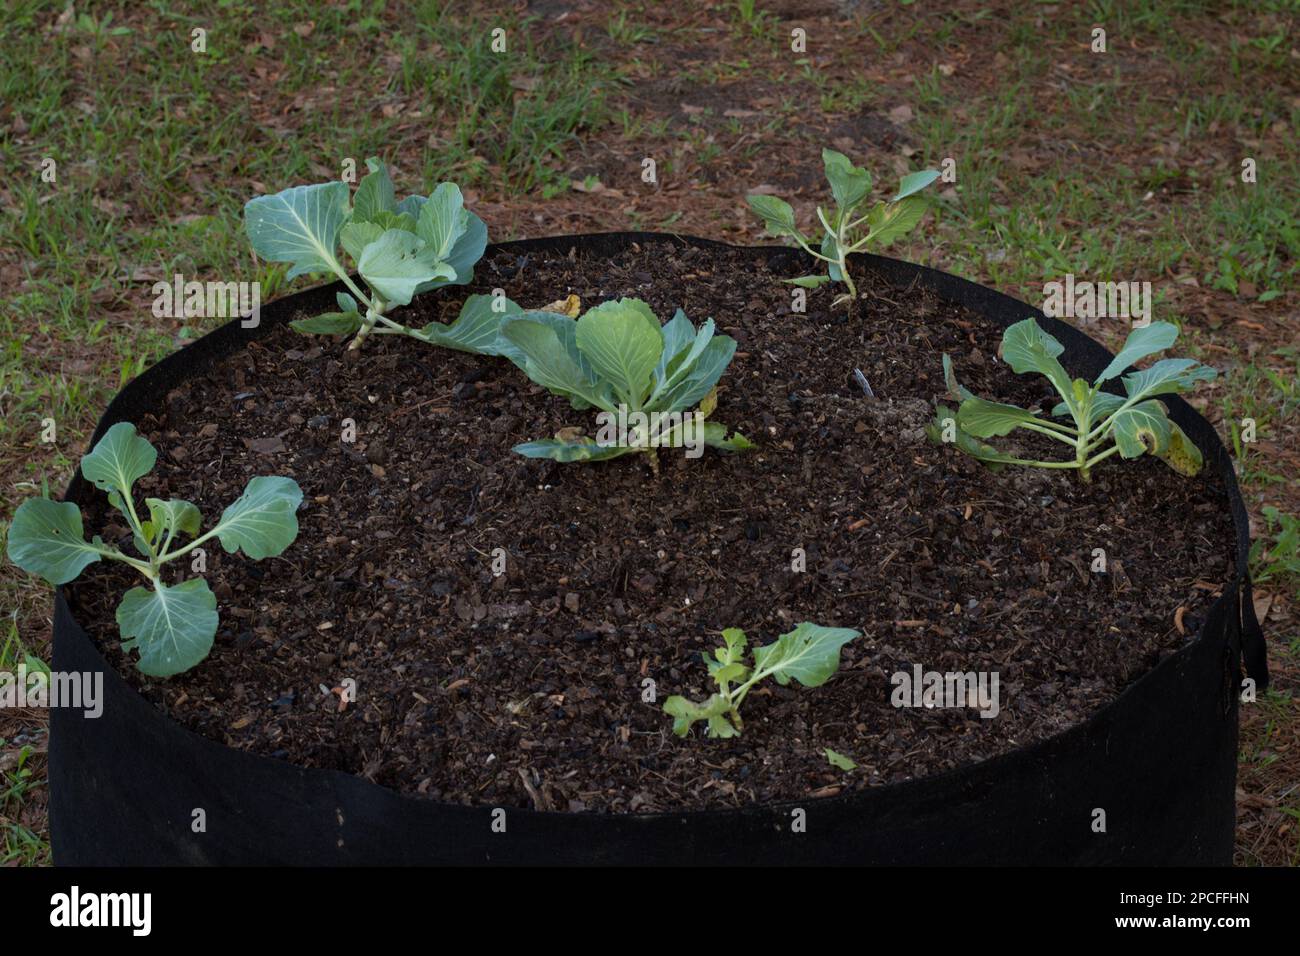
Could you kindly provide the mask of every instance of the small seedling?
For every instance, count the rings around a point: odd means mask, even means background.
[[[715,649],[712,659],[707,653],[701,655],[718,690],[701,704],[675,695],[664,702],[663,711],[674,718],[673,730],[679,736],[685,736],[696,721],[705,721],[710,738],[730,738],[742,733],[743,725],[739,709],[749,691],[764,678],[773,677],[783,687],[793,678],[806,687],[821,687],[839,668],[841,647],[861,635],[857,630],[824,627],[803,621],[792,631],[780,636],[775,643],[753,649],[751,666],[744,663],[747,639],[743,630],[733,628],[722,631],[724,646]]]
[[[1163,359],[1145,369],[1123,376],[1124,397],[1100,389],[1138,360],[1169,348],[1177,338],[1178,327],[1162,321],[1132,331],[1118,354],[1090,384],[1082,378],[1071,380],[1057,358],[1065,348],[1031,317],[1006,328],[1002,342],[1002,357],[1017,374],[1036,372],[1046,376],[1063,400],[1052,410],[1052,418],[1070,417],[1069,424],[1054,421],[1013,405],[988,401],[976,397],[956,381],[949,356],[943,355],[943,365],[949,396],[961,402],[955,414],[943,405],[926,432],[934,443],[949,442],[996,470],[1007,464],[1077,470],[1082,480],[1089,481],[1092,467],[1115,454],[1130,460],[1150,451],[1182,475],[1195,476],[1204,464],[1199,449],[1169,417],[1157,396],[1187,392],[1198,382],[1213,379],[1217,372],[1190,359]],[[1018,427],[1049,436],[1073,449],[1073,457],[1065,461],[1042,461],[1013,457],[981,440],[1006,435]]]
[[[83,477],[107,493],[110,503],[127,519],[139,559],[95,537],[88,543],[84,538],[82,516],[76,504],[31,497],[18,507],[9,531],[7,550],[11,562],[57,586],[73,581],[85,567],[106,557],[134,568],[148,580],[151,588],[136,587],[127,591],[115,612],[125,651],[139,651],[138,669],[149,676],[168,677],[190,669],[209,655],[218,624],[215,596],[202,578],[193,578],[174,586],[162,583],[161,567],[216,537],[228,553],[240,550],[253,561],[281,554],[295,538],[299,529],[295,514],[303,495],[295,481],[284,477],[252,477],[242,495],[226,508],[216,526],[200,535],[201,515],[198,508],[187,500],[146,498],[149,518],[141,521],[132,498],[132,484],[153,469],[158,452],[129,422],[112,426],[80,464]],[[193,539],[181,544],[178,535]]]
[[[726,335],[715,335],[712,318],[697,330],[681,310],[663,327],[646,303],[635,298],[606,302],[587,311],[576,321],[558,312],[531,311],[505,317],[501,326],[502,352],[536,383],[568,399],[576,410],[595,408],[629,423],[628,433],[620,441],[589,437],[572,428],[554,437],[516,445],[513,450],[530,458],[549,458],[562,462],[604,460],[635,452],[648,453],[653,467],[657,464],[656,449],[696,442],[734,452],[753,447],[739,432],[728,437],[725,425],[704,421],[716,406],[716,385],[735,353],[737,343]],[[699,405],[699,421],[689,411]]]
[[[470,296],[456,321],[447,327],[435,322],[416,330],[392,320],[387,314],[393,307],[408,305],[415,295],[444,285],[464,285],[471,281],[474,267],[487,246],[487,228],[480,218],[465,209],[462,195],[456,183],[441,182],[428,198],[412,194],[399,202],[385,165],[374,157],[365,160],[370,171],[360,182],[354,198],[343,181],[294,187],[248,201],[244,211],[245,228],[254,251],[266,261],[291,263],[287,278],[309,273],[334,273],[349,290],[336,295],[339,310],[290,323],[297,331],[310,334],[354,335],[348,348],[359,349],[369,334],[398,334],[469,353],[495,355],[499,322],[504,312],[520,310],[506,299],[495,306],[490,296]],[[362,293],[336,255],[340,243],[371,290],[369,295]]]
[[[848,301],[857,300],[857,289],[848,269],[848,256],[869,247],[884,247],[911,231],[924,216],[927,202],[915,194],[939,177],[937,170],[924,170],[903,176],[897,194],[889,201],[876,203],[868,212],[856,218],[872,189],[872,177],[865,169],[854,166],[843,153],[823,148],[823,162],[835,205],[834,214],[830,215],[819,205],[816,212],[824,231],[818,251],[796,225],[793,208],[785,201],[773,196],[755,194],[747,197],[750,206],[765,222],[768,232],[775,236],[790,236],[810,255],[827,264],[828,275],[810,275],[788,281],[806,288],[815,288],[829,281],[843,281],[848,289]]]
[[[1300,581],[1300,517],[1284,513],[1274,506],[1264,506],[1261,510],[1266,526],[1252,544],[1249,557],[1252,580],[1258,584],[1277,578],[1292,577]]]

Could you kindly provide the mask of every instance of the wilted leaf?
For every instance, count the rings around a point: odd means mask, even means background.
[[[566,298],[552,302],[542,307],[541,311],[545,311],[565,315],[570,318],[576,319],[581,312],[581,298],[574,294],[570,294]]]
[[[950,356],[945,353],[942,357],[942,364],[946,386],[948,391],[948,397],[959,402],[975,396],[957,381]]]
[[[1176,472],[1185,476],[1192,477],[1200,473],[1203,467],[1203,456],[1200,450],[1175,422],[1168,421],[1170,431],[1168,444],[1163,452],[1157,452],[1157,456]]]
[[[1137,457],[1147,452],[1162,454],[1166,451],[1170,438],[1170,425],[1163,407],[1158,401],[1148,400],[1124,409],[1117,414],[1113,421],[1113,433],[1122,457],[1128,459]]]

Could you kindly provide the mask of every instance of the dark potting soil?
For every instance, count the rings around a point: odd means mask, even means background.
[[[136,425],[159,449],[158,465],[136,494],[189,499],[212,521],[255,474],[291,475],[305,490],[298,538],[281,557],[257,563],[210,549],[206,576],[217,596],[222,623],[211,657],[189,673],[161,682],[142,677],[120,649],[113,610],[134,572],[108,561],[89,567],[71,590],[76,614],[127,680],[180,723],[219,742],[307,766],[350,771],[397,790],[452,802],[564,810],[667,811],[804,798],[933,774],[1043,739],[1082,721],[1196,633],[1211,601],[1231,573],[1231,521],[1217,477],[1180,478],[1155,459],[1103,462],[1089,486],[1064,471],[1010,470],[997,475],[956,451],[927,444],[922,427],[944,392],[940,352],[952,353],[960,381],[983,396],[1051,408],[1045,379],[1015,376],[995,358],[1001,331],[975,313],[865,274],[856,316],[830,308],[838,288],[809,292],[807,314],[790,314],[794,261],[777,275],[740,252],[651,244],[605,259],[495,253],[479,265],[474,287],[423,298],[397,317],[412,325],[454,318],[465,295],[500,288],[529,308],[577,293],[587,308],[608,297],[641,296],[664,321],[680,306],[697,323],[710,316],[740,344],[713,415],[759,444],[750,454],[662,452],[658,479],[639,456],[571,466],[521,459],[510,446],[575,425],[594,433],[594,417],[535,387],[508,362],[441,350],[399,337],[372,337],[362,353],[280,327],[166,396]],[[675,737],[660,704],[672,693],[702,699],[710,690],[700,654],[717,646],[721,628],[743,627],[753,644],[766,644],[804,620],[863,631],[843,652],[840,672],[823,688],[760,686],[744,704],[744,736],[726,741]],[[924,671],[997,672],[1001,712],[987,720],[974,708],[895,708],[891,675]],[[125,544],[130,538],[97,492],[88,507],[87,531]],[[858,762],[851,773],[828,764],[826,747]],[[878,397],[868,401],[851,375],[862,369]],[[1018,450],[1059,453],[1030,435]],[[1097,548],[1105,550],[1107,573],[1091,571]],[[346,418],[356,423],[356,442],[340,440]],[[791,570],[796,548],[805,550],[806,572]],[[355,680],[356,701],[340,701],[346,680]],[[497,548],[507,555],[504,574],[492,573]]]

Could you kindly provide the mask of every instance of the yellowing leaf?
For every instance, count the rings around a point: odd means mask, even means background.
[[[570,294],[566,298],[552,302],[538,310],[566,315],[570,318],[577,318],[581,311],[581,302],[580,297],[574,294]]]
[[[1155,454],[1177,473],[1190,477],[1197,475],[1203,467],[1203,457],[1201,451],[1181,429],[1175,422],[1169,421],[1170,433],[1168,443],[1164,451]]]

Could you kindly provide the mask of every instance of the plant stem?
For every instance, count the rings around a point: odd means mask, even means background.
[[[360,349],[364,340],[375,327],[376,323],[381,322],[390,329],[396,331],[408,331],[404,327],[384,316],[382,310],[385,304],[376,296],[375,304],[368,307],[362,327],[348,346],[349,351]]]
[[[727,695],[729,699],[734,699],[734,707],[738,708],[745,698],[750,688],[760,680],[768,676],[773,671],[769,670],[759,670],[755,669],[751,674],[749,678],[732,692]]]
[[[161,547],[158,549],[158,553],[165,553],[170,546],[176,530],[174,523],[169,529],[167,536]]]
[[[982,458],[975,456],[980,460],[991,462],[995,464],[1012,464],[1053,469],[1076,469],[1080,467],[1078,460],[1051,462],[1047,462],[1010,457],[1000,457]]]
[[[847,237],[846,223],[842,221],[845,217],[841,216],[840,228],[836,236],[836,247],[839,257],[839,263],[841,274],[850,294],[852,302],[856,304],[858,294],[856,286],[848,270],[847,259],[850,251],[847,247]]]
[[[816,208],[816,214],[824,229],[828,233],[835,236],[838,242],[840,237],[840,233],[838,229],[832,227],[828,221],[822,209],[819,204]]]
[[[156,560],[159,565],[185,555],[205,542],[216,536],[220,528],[220,522],[218,525],[186,544],[179,547],[174,551],[160,554]]]
[[[1114,418],[1119,414],[1132,406],[1134,400],[1130,399],[1118,408],[1089,432],[1086,437],[1089,442],[1105,433],[1105,432],[1113,422]]]
[[[350,292],[364,305],[369,309],[373,307],[371,299],[361,292],[359,288],[353,283],[351,279],[340,267],[336,272]]]
[[[847,268],[846,256],[842,255],[839,265],[842,277],[849,291],[849,294],[853,302],[856,302],[858,295],[856,286]]]
[[[125,494],[120,494],[126,505],[127,511],[127,515],[133,531],[138,534],[141,539],[145,539],[140,520],[136,512],[133,501],[133,497],[129,492]]]
[[[132,558],[116,548],[104,546],[93,548],[100,554],[111,559],[120,561],[134,568],[151,581],[156,582],[157,578],[154,569],[150,564],[138,559]]]
[[[1075,460],[1048,462],[1010,457],[985,458],[979,459],[998,464],[1011,464],[1052,469],[1079,469],[1082,480],[1087,481],[1091,480],[1089,472],[1092,467],[1119,451],[1119,446],[1115,445],[1092,457],[1087,457],[1086,452],[1082,452]]]
[[[154,550],[154,545],[144,533],[141,522],[134,507],[133,496],[129,493],[120,495],[126,503],[128,522],[131,526],[133,532],[140,540],[145,542],[145,546],[150,552],[148,561],[133,559],[116,549],[103,552],[134,567],[155,584],[158,580],[159,560]]]
[[[839,214],[839,228],[832,228],[820,206],[817,206],[817,212],[818,218],[826,231],[833,236],[837,255],[835,263],[839,268],[843,281],[848,289],[851,301],[856,302],[857,298],[857,289],[847,269],[847,258],[849,250],[846,246],[846,226],[844,213]]]
[[[846,234],[853,231],[859,226],[870,218],[870,212],[849,224],[846,229]],[[861,247],[866,244],[871,237],[870,233],[855,244],[852,251],[856,251]]]
[[[1038,424],[1050,428],[1058,430],[1068,435],[1072,438],[1077,438],[1080,433],[1077,424],[1071,425],[1055,422],[1049,419],[1044,418],[1038,420]]]
[[[1120,451],[1119,445],[1114,445],[1105,451],[1093,457],[1087,461],[1086,466],[1089,469],[1101,461]]]
[[[831,264],[838,264],[837,260],[831,258],[819,252],[812,249],[808,244],[806,239],[796,232],[793,236],[798,244],[808,253],[815,258]]]
[[[1078,448],[1080,443],[1078,438],[1044,426],[1050,423],[1036,423],[1027,421],[1019,423],[1020,427],[1047,435],[1072,446]]]

